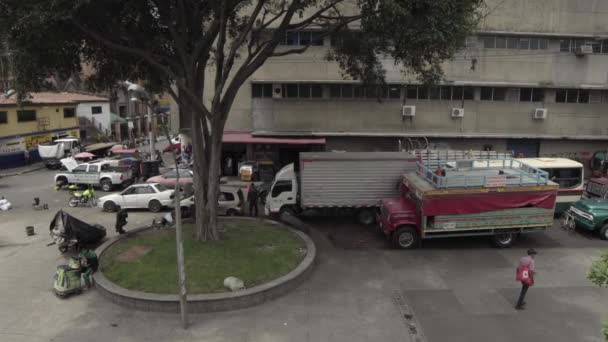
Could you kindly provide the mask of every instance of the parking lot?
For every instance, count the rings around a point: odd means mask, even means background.
[[[4,275],[0,287],[0,341],[73,341],[81,338],[90,341],[280,341],[448,341],[600,341],[601,320],[608,319],[608,290],[593,287],[585,277],[590,264],[608,244],[595,236],[584,234],[569,234],[555,226],[551,231],[523,237],[512,249],[493,249],[485,238],[425,241],[422,249],[407,251],[393,250],[376,230],[356,225],[347,218],[323,218],[305,219],[319,248],[317,267],[308,281],[286,296],[253,308],[231,312],[191,315],[191,327],[187,330],[180,329],[179,315],[132,311],[108,302],[94,290],[62,301],[51,294],[51,284],[55,266],[66,262],[55,246],[48,247],[48,224],[57,210],[62,209],[90,223],[100,223],[108,229],[108,236],[114,236],[114,214],[102,212],[99,208],[68,208],[68,192],[54,190],[51,170],[38,171],[0,179],[0,194],[13,203],[14,210],[0,213],[0,271]],[[520,312],[513,309],[520,288],[514,279],[517,262],[529,247],[537,248],[537,283],[529,292],[527,310]],[[161,215],[142,211],[129,212],[128,229],[143,226]],[[49,210],[36,211],[30,207],[34,197],[49,205]],[[25,226],[34,225],[37,235],[26,237]]]

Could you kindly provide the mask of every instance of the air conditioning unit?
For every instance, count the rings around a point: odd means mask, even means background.
[[[545,108],[538,108],[536,109],[535,109],[533,118],[538,120],[542,120],[546,119],[547,115],[547,109]]]
[[[464,117],[464,108],[452,108],[451,113],[451,117],[456,118],[460,118]]]
[[[416,106],[403,106],[402,109],[402,116],[405,117],[414,117],[416,112]]]
[[[575,49],[575,54],[578,56],[583,56],[588,55],[593,53],[593,47],[590,45],[581,45]]]
[[[273,84],[272,91],[273,91],[272,96],[274,98],[282,98],[282,84]]]

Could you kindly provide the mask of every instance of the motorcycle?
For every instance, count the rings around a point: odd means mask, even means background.
[[[91,207],[97,207],[97,198],[95,194],[95,190],[93,188],[91,184],[87,189],[81,192],[77,191],[71,192],[71,196],[68,202],[70,207],[75,207],[79,205],[88,205]]]

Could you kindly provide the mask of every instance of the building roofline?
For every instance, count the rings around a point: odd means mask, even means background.
[[[543,134],[521,133],[508,134],[506,133],[454,133],[432,132],[427,133],[407,132],[350,132],[296,131],[270,131],[259,130],[251,132],[253,136],[293,136],[324,137],[363,137],[410,138],[452,138],[505,139],[534,139],[565,140],[608,140],[608,135],[559,135]]]

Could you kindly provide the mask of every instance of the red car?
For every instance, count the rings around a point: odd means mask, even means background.
[[[164,185],[168,187],[174,187],[176,183],[177,179],[177,173],[179,170],[179,183],[183,185],[184,184],[191,184],[193,181],[193,171],[186,169],[180,169],[178,170],[172,170],[162,175],[152,177],[146,180],[146,183],[159,183]]]
[[[167,146],[164,150],[163,148],[163,153],[171,152],[174,148],[177,154],[181,153],[181,143],[174,143],[174,144]]]

